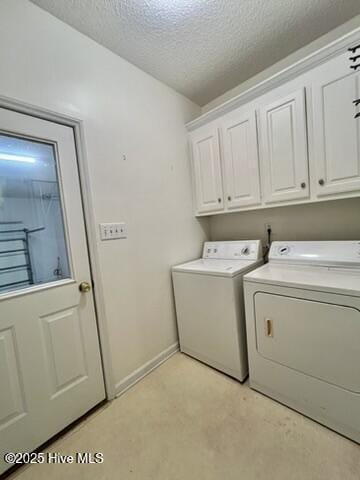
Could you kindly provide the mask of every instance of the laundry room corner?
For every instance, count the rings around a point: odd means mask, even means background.
[[[4,480],[202,480],[360,480],[360,0],[0,0],[0,477]]]
[[[0,6],[2,12],[1,45],[12,43],[12,55],[2,49],[2,74],[0,82],[2,96],[80,120],[82,124],[82,139],[85,148],[95,227],[94,232],[99,266],[95,280],[101,283],[114,380],[114,388],[136,371],[177,343],[176,324],[170,278],[170,267],[177,262],[199,255],[202,241],[208,238],[208,220],[196,220],[193,216],[190,167],[187,156],[187,141],[185,123],[201,112],[198,106],[26,0],[5,1]],[[99,223],[126,222],[128,239],[104,241],[100,239]],[[70,55],[70,51],[79,51],[75,61]],[[29,51],[36,51],[36,55],[31,58]],[[96,58],[96,62],[88,62],[89,58]],[[20,74],[25,68],[27,76]],[[47,42],[41,41],[46,34]]]

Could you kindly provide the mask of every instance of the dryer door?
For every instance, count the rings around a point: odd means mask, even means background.
[[[257,292],[255,296],[256,330],[257,351],[265,358],[290,368],[353,392],[360,393],[360,311],[353,307],[337,305],[267,293]]]

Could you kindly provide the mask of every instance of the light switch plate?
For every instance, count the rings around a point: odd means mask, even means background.
[[[100,223],[100,236],[101,240],[110,240],[127,238],[127,234],[126,225],[125,223]]]

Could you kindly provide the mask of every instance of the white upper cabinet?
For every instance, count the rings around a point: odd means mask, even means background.
[[[198,213],[216,212],[224,209],[220,156],[219,139],[218,129],[216,124],[210,124],[202,127],[191,134],[192,158],[194,179],[196,194],[196,208]]]
[[[271,94],[271,101],[262,105],[259,110],[260,126],[260,145],[263,194],[265,203],[286,202],[303,199],[309,197],[308,164],[305,95],[304,87],[290,94],[284,94],[285,88],[281,87]]]
[[[330,61],[315,70],[311,85],[312,95],[312,146],[311,165],[313,169],[313,191],[319,197],[330,195],[336,195],[360,191],[360,119],[354,119],[356,110],[353,103],[354,99],[360,98],[360,73],[354,73],[350,68],[349,54],[345,54]]]
[[[360,61],[360,27],[352,33],[285,69],[279,73],[243,92],[232,100],[228,101],[189,123],[193,154],[193,173],[197,202],[197,215],[208,215],[286,205],[324,201],[334,199],[360,197],[360,117],[354,118],[356,113],[360,113],[360,105],[354,105],[354,100],[360,99],[360,68],[354,68]],[[352,46],[355,53],[347,51]]]
[[[254,109],[250,111],[241,108],[224,116],[220,120],[223,160],[225,203],[228,209],[239,208],[249,206],[253,206],[261,203],[260,192],[259,162],[258,157],[257,137],[256,118]]]

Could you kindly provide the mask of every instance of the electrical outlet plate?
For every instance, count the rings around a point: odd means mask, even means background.
[[[126,224],[124,223],[101,223],[100,226],[100,236],[101,240],[109,240],[122,239],[127,238],[127,233]]]

